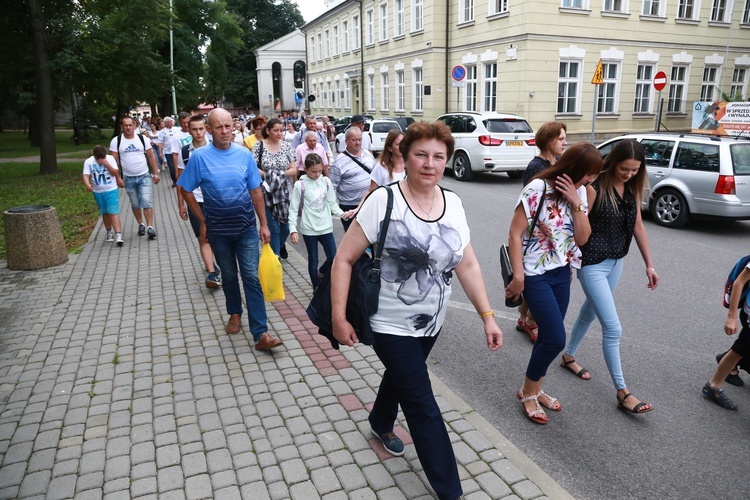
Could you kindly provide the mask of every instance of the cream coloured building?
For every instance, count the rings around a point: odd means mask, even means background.
[[[377,117],[406,115],[431,120],[445,112],[461,110],[510,112],[525,116],[534,128],[551,119],[567,122],[569,134],[591,134],[595,108],[597,137],[605,137],[621,132],[654,129],[659,94],[652,85],[656,72],[665,71],[668,80],[663,92],[662,129],[689,130],[692,102],[702,100],[722,100],[727,96],[748,100],[750,71],[750,0],[344,0],[301,28],[306,38],[308,93],[317,97],[307,105],[312,113],[338,116],[356,113],[371,114]],[[466,75],[460,84],[451,78],[451,69],[463,65]],[[600,86],[590,83],[601,59],[603,72]]]

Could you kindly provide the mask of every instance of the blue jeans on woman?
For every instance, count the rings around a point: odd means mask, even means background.
[[[321,235],[302,235],[306,246],[308,257],[308,269],[313,289],[317,289],[320,283],[318,273],[325,274],[331,266],[336,253],[336,246],[333,232]],[[326,260],[318,270],[318,242],[322,245],[326,256]]]
[[[238,265],[247,304],[249,325],[253,338],[257,342],[268,329],[267,324],[267,317],[263,293],[258,277],[258,268],[260,255],[258,232],[256,226],[251,226],[243,234],[236,236],[217,235],[209,231],[208,238],[217,263],[222,272],[222,288],[225,295],[227,314],[242,314],[243,310],[238,277]]]
[[[566,266],[550,270],[541,275],[525,276],[524,290],[523,294],[527,304],[533,315],[538,326],[538,337],[533,349],[525,375],[531,380],[536,382],[546,375],[546,371],[554,359],[565,348],[566,336],[564,320],[570,298],[570,266]]]
[[[605,361],[616,389],[620,390],[626,388],[621,366],[619,347],[622,330],[612,294],[620,278],[623,267],[623,259],[607,259],[600,263],[582,267],[578,272],[578,277],[586,297],[571,332],[571,337],[565,352],[573,358],[591,323],[595,318],[599,319],[602,329],[603,338],[602,345]]]
[[[266,218],[271,237],[270,238],[270,245],[274,253],[278,256],[280,253],[280,249],[285,243],[289,235],[289,227],[288,222],[284,223],[273,217],[271,208],[266,205]]]
[[[386,369],[369,417],[369,422],[373,430],[379,433],[391,432],[397,417],[398,407],[400,405],[408,424],[415,447],[426,476],[439,499],[458,499],[463,493],[451,441],[439,407],[435,399],[429,378],[426,360],[438,337],[419,337],[403,336],[375,333],[375,342],[373,348]]]

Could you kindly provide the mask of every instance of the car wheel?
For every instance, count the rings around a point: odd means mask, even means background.
[[[508,177],[512,179],[521,179],[523,176],[524,171],[510,171],[508,172],[507,173]]]
[[[667,227],[676,228],[684,226],[687,222],[689,218],[689,210],[684,196],[674,189],[664,189],[656,194],[652,202],[651,209],[652,215],[657,224]]]
[[[471,168],[471,164],[469,159],[467,155],[463,152],[456,152],[453,162],[453,168],[454,174],[456,179],[460,181],[468,181],[472,179],[473,175]]]

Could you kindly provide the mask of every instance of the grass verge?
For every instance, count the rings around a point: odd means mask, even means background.
[[[38,174],[38,163],[0,163],[0,212],[20,205],[50,205],[54,207],[62,224],[62,231],[68,252],[75,249],[86,243],[99,217],[99,211],[91,193],[87,191],[81,180],[83,165],[79,162],[58,162],[59,172],[54,175],[42,176]],[[4,219],[0,218],[0,259],[4,259],[6,255]]]
[[[0,134],[0,158],[14,158],[32,156],[40,155],[40,148],[30,146],[29,140],[27,135],[20,131],[5,131]],[[102,130],[101,137],[94,138],[90,138],[89,142],[76,145],[73,140],[72,135],[72,130],[56,130],[56,154],[83,151],[82,157],[88,157],[94,145],[101,144],[108,148],[112,135],[112,130],[108,129]]]

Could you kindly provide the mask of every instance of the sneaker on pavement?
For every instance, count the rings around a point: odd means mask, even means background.
[[[395,456],[399,456],[403,455],[404,451],[404,445],[401,439],[396,436],[392,431],[385,433],[379,433],[373,429],[371,429],[373,435],[377,437],[381,441],[386,451]]]
[[[219,288],[221,285],[221,281],[219,277],[218,277],[216,273],[209,273],[206,278],[205,283],[206,288],[213,289]]]
[[[151,240],[155,239],[156,237],[156,233],[153,227],[149,226],[147,229],[148,238]]]
[[[737,406],[735,402],[730,399],[721,388],[716,389],[711,386],[709,381],[704,386],[702,390],[703,395],[717,403],[719,405],[726,409],[733,410],[737,410]]]
[[[122,233],[116,233],[116,245],[119,247],[123,246],[124,242],[123,238]]]
[[[114,242],[115,240],[115,236],[114,231],[110,230],[108,230],[106,234],[106,242]]]
[[[144,224],[139,224],[138,231],[138,236],[142,236],[146,234],[146,228]]]
[[[288,257],[288,252],[285,245],[283,245],[280,247],[279,256],[280,258],[286,260]]]

